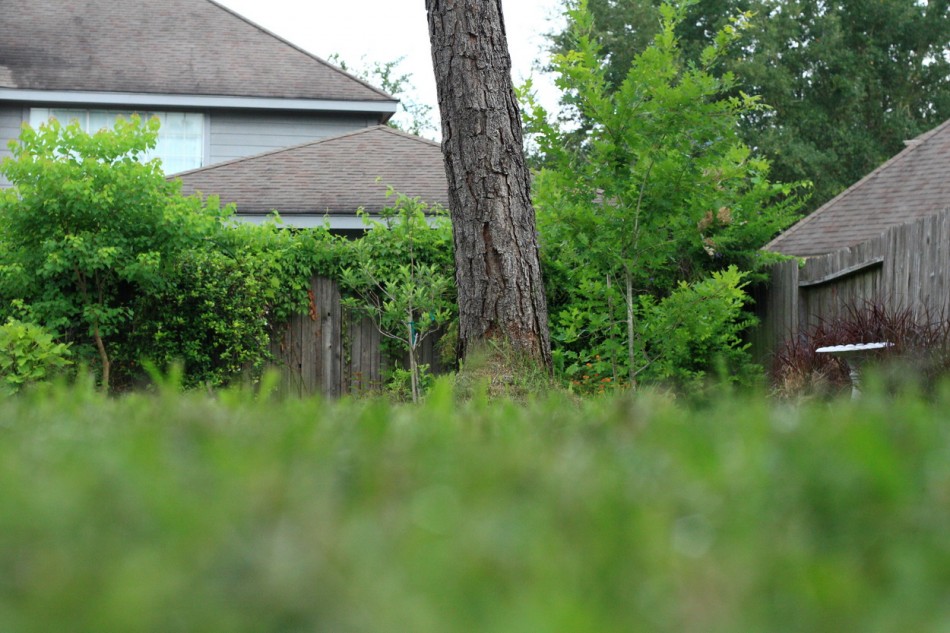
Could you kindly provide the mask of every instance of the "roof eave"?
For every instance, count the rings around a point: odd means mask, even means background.
[[[0,101],[42,104],[77,104],[97,106],[111,106],[164,107],[180,109],[249,109],[303,111],[360,112],[377,114],[386,121],[397,111],[398,100],[357,100],[307,99],[217,95],[170,94],[40,90],[11,88],[0,88]]]

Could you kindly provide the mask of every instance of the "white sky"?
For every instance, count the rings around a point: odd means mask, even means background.
[[[406,57],[398,69],[402,73],[409,73],[416,91],[414,98],[433,107],[433,115],[437,120],[438,112],[428,35],[424,0],[216,0],[222,4],[300,47],[324,59],[337,52],[351,66],[360,66],[362,56],[369,62],[386,62]],[[560,22],[561,0],[504,0],[503,8],[513,69],[513,78],[516,84],[533,75],[539,98],[546,107],[553,110],[557,100],[557,92],[550,80],[532,67],[543,61],[544,33],[554,30]]]

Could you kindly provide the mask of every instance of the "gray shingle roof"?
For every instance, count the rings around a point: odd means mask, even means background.
[[[219,194],[222,203],[236,202],[238,214],[266,214],[275,209],[288,218],[298,215],[352,215],[360,206],[369,212],[377,212],[393,202],[386,195],[388,185],[403,194],[447,207],[447,183],[441,149],[438,144],[385,126],[375,126],[346,134],[177,174],[181,180],[183,193]]]
[[[392,97],[300,49],[211,0],[0,0],[0,88],[39,90],[256,97],[356,101],[395,101]]]
[[[950,119],[939,126],[908,143],[908,147],[855,184],[777,237],[764,248],[769,250],[797,256],[814,256],[861,243],[884,232],[889,228],[940,212],[950,207]]]

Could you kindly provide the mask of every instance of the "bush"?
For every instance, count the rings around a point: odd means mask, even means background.
[[[70,350],[68,345],[54,342],[52,335],[40,326],[10,318],[4,325],[0,326],[0,393],[12,394],[29,385],[44,382],[61,372],[71,365]]]
[[[0,170],[15,186],[0,192],[0,317],[24,317],[62,335],[79,361],[99,372],[102,389],[125,389],[142,379],[144,358],[165,367],[174,362],[185,363],[185,384],[223,385],[249,371],[258,372],[268,357],[268,328],[305,304],[309,279],[315,270],[337,272],[342,251],[326,231],[318,230],[297,234],[269,226],[236,225],[231,219],[233,207],[221,207],[215,197],[181,196],[179,183],[167,181],[158,162],[140,160],[157,138],[158,121],[118,120],[113,128],[87,135],[75,123],[65,126],[54,120],[36,130],[26,125]]]
[[[118,119],[113,128],[87,135],[76,122],[64,126],[54,120],[36,130],[24,125],[18,143],[11,144],[13,156],[0,163],[0,170],[15,186],[0,193],[0,298],[24,304],[32,320],[63,334],[66,340],[74,342],[77,357],[99,370],[103,389],[111,388],[113,364],[124,372],[132,371],[138,359],[123,357],[136,316],[135,309],[144,296],[154,296],[167,288],[168,273],[183,250],[207,246],[222,229],[221,219],[226,213],[213,204],[203,205],[198,199],[181,197],[178,184],[166,181],[158,161],[141,162],[142,155],[156,142],[159,121],[141,122],[136,116],[129,121]]]
[[[148,359],[164,370],[176,362],[184,363],[184,387],[200,385],[219,388],[240,375],[259,376],[269,358],[268,350],[270,325],[267,312],[269,302],[264,287],[264,278],[258,261],[251,258],[235,258],[218,251],[188,251],[180,255],[166,289],[143,299],[142,319],[132,335],[130,356],[140,359]]]
[[[642,372],[645,377],[654,382],[669,382],[683,390],[694,392],[702,388],[709,378],[714,377],[730,383],[748,385],[761,375],[761,368],[754,364],[748,351],[749,345],[743,341],[742,334],[756,323],[755,317],[743,309],[749,298],[744,291],[743,275],[734,266],[690,286],[683,283],[668,297],[658,302],[647,296],[640,298],[645,360]]]
[[[841,394],[851,389],[849,369],[844,361],[815,351],[822,347],[887,341],[893,345],[872,355],[870,366],[885,364],[897,370],[889,372],[893,383],[913,383],[931,392],[940,379],[950,374],[950,322],[943,315],[917,314],[907,308],[893,308],[880,301],[846,304],[841,315],[835,318],[823,319],[796,337],[784,341],[773,356],[769,379],[776,394],[783,397],[814,396],[826,397]]]

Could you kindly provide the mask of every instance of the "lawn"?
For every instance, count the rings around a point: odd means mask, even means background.
[[[209,396],[170,390],[107,399],[80,385],[0,400],[0,632],[413,632],[743,632],[950,631],[950,395],[932,402],[868,394],[863,401],[794,405],[732,394],[712,403],[689,405],[656,393],[581,401],[560,394],[521,404],[474,399],[459,404],[441,383],[422,406],[393,405],[380,401],[276,400],[237,390]]]

